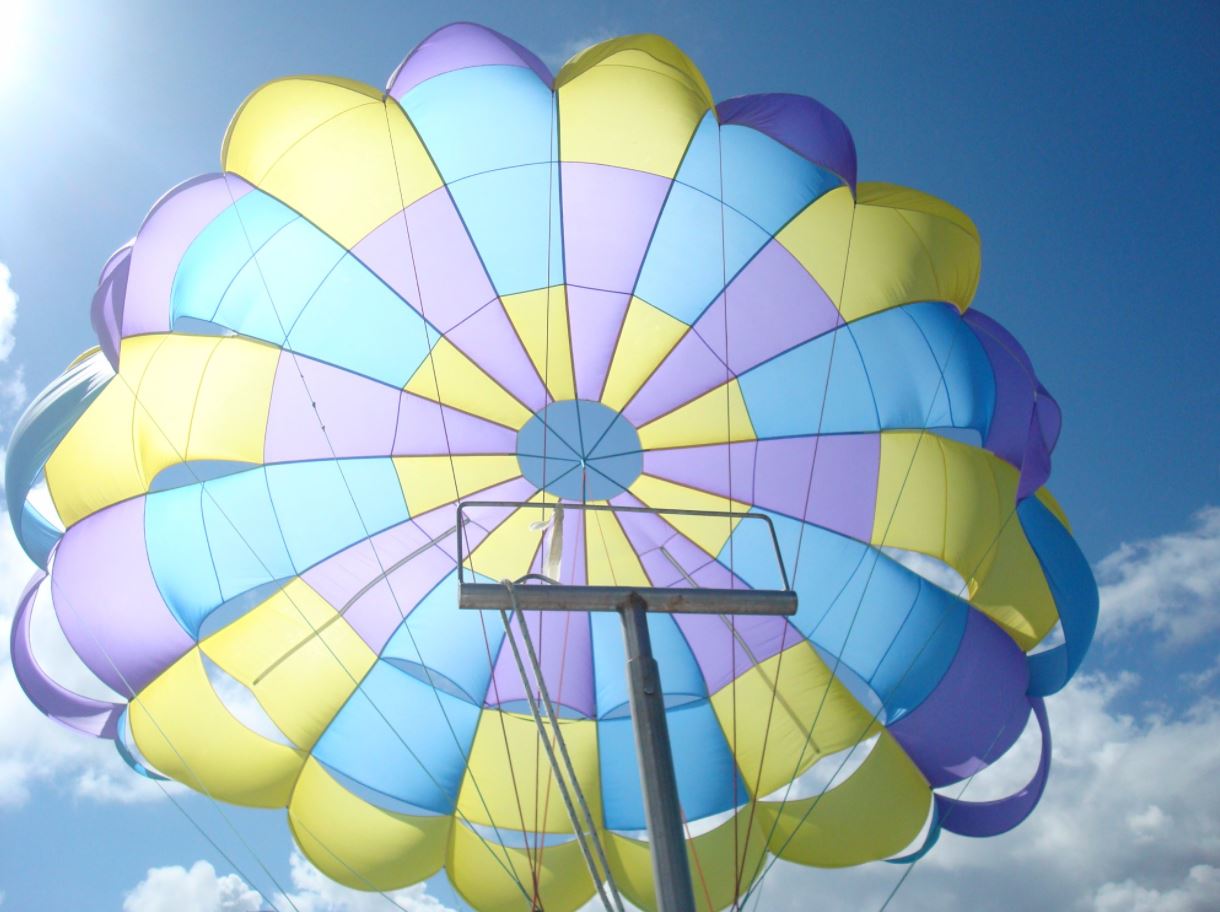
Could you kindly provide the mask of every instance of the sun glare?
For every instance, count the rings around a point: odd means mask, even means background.
[[[20,79],[23,64],[27,56],[26,51],[31,39],[28,26],[27,3],[23,0],[0,0],[0,91],[10,88]]]

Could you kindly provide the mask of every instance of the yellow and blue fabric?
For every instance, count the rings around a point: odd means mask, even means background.
[[[92,702],[54,685],[16,634],[13,661],[32,700],[49,714],[117,744],[133,764],[232,803],[284,808],[300,849],[329,876],[357,888],[389,890],[433,875],[441,866],[473,907],[504,910],[538,898],[548,910],[575,909],[593,895],[497,618],[456,610],[458,533],[469,572],[486,581],[541,571],[557,531],[540,508],[474,507],[458,531],[454,505],[462,499],[748,512],[769,516],[801,605],[793,619],[651,616],[700,907],[721,908],[748,889],[768,853],[805,864],[839,866],[924,852],[941,828],[988,836],[1020,822],[1045,784],[1050,738],[1043,703],[1078,667],[1096,623],[1096,588],[1060,508],[1044,487],[1061,416],[1017,341],[970,307],[979,279],[979,233],[961,211],[912,189],[858,182],[852,136],[835,115],[808,97],[763,94],[716,103],[694,63],[659,36],[620,37],[580,52],[554,76],[529,50],[481,26],[459,23],[427,37],[380,90],[340,78],[281,79],[257,90],[239,109],[223,142],[222,170],[171,189],[103,271],[92,312],[101,348],[70,367],[30,408],[7,451],[8,510],[25,549],[48,570],[52,601],[73,649],[122,699]],[[571,757],[625,895],[649,909],[653,894],[617,620],[602,615],[527,615]],[[701,516],[568,511],[558,550],[563,583],[773,588],[780,583],[763,523]],[[1003,755],[1034,717],[1043,732],[1043,761],[1033,783],[1010,800],[974,806],[937,793]],[[941,589],[894,558],[905,551],[954,570],[961,590]],[[808,785],[845,750],[863,758],[849,777],[813,794]],[[44,478],[58,517],[34,509],[26,496]],[[23,598],[15,631],[27,631],[38,585]]]

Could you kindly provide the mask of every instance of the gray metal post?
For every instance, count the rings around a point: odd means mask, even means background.
[[[675,774],[657,663],[652,654],[647,619],[647,605],[640,595],[633,593],[619,609],[624,631],[630,703],[647,826],[651,842],[652,864],[659,912],[695,912],[695,908]]]

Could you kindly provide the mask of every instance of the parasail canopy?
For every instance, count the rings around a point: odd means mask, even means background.
[[[342,78],[307,76],[269,82],[242,103],[223,141],[221,169],[170,190],[104,268],[91,313],[101,347],[73,363],[28,409],[7,451],[8,510],[24,548],[44,569],[24,594],[14,627],[13,661],[27,694],[46,713],[87,734],[113,739],[138,772],[171,777],[222,802],[284,809],[298,846],[328,876],[362,890],[389,890],[445,872],[476,909],[576,909],[593,895],[497,617],[456,610],[458,534],[468,571],[486,582],[545,570],[555,527],[538,508],[472,507],[459,527],[455,505],[469,499],[765,514],[801,606],[794,617],[651,616],[695,884],[700,908],[723,908],[748,891],[771,857],[828,868],[920,856],[941,829],[981,837],[1011,829],[1034,808],[1047,777],[1051,744],[1044,701],[1078,667],[1096,622],[1096,585],[1046,482],[1061,415],[1013,336],[970,306],[979,280],[980,235],[963,212],[913,189],[857,181],[855,148],[845,124],[812,98],[774,93],[715,102],[701,74],[681,50],[653,34],[617,38],[582,51],[555,74],[520,44],[480,26],[457,23],[424,39],[380,90]],[[526,615],[576,772],[624,896],[650,909],[653,893],[617,620],[596,614]],[[569,585],[776,588],[775,554],[760,522],[678,514],[570,510],[554,566]],[[113,702],[86,699],[54,684],[29,649],[29,616],[43,590],[80,659],[117,694]],[[1006,753],[1026,728],[1041,730],[1041,762],[1029,786],[1005,800],[972,804],[948,792]],[[55,510],[38,509],[26,495],[44,479]],[[919,561],[961,585],[936,585]]]

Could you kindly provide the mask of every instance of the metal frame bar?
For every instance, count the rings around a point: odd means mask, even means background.
[[[617,611],[623,626],[629,699],[646,822],[649,835],[658,912],[696,912],[659,668],[652,653],[647,618],[648,613],[692,614],[793,615],[798,607],[797,595],[791,589],[773,523],[765,514],[622,506],[501,501],[467,501],[457,506],[459,608],[465,610],[500,610],[507,628],[509,612],[538,611]],[[784,590],[701,588],[670,558],[691,587],[685,588],[563,585],[538,574],[526,573],[518,582],[535,581],[540,585],[467,582],[463,574],[465,517],[462,512],[469,507],[491,507],[555,509],[559,507],[586,511],[643,513],[764,521],[769,529]],[[541,687],[543,678],[535,663],[534,670]]]
[[[457,525],[458,531],[457,558],[459,585],[464,585],[463,566],[465,560],[464,547],[465,524],[468,520],[463,514],[466,509],[474,507],[494,507],[544,509],[554,510],[558,507],[585,512],[630,513],[658,515],[697,516],[735,520],[761,521],[766,524],[773,546],[783,586],[783,590],[723,590],[734,592],[747,591],[764,592],[791,591],[791,586],[782,557],[777,534],[770,516],[761,513],[641,507],[559,502],[497,501],[472,500],[459,502],[457,506]]]
[[[797,595],[788,590],[748,590],[555,585],[518,586],[515,590],[516,607],[527,611],[589,611],[602,612],[621,611],[639,598],[645,602],[647,611],[655,613],[686,614],[794,615],[797,609]],[[514,606],[503,584],[462,582],[459,587],[459,608],[466,610],[511,610]]]

